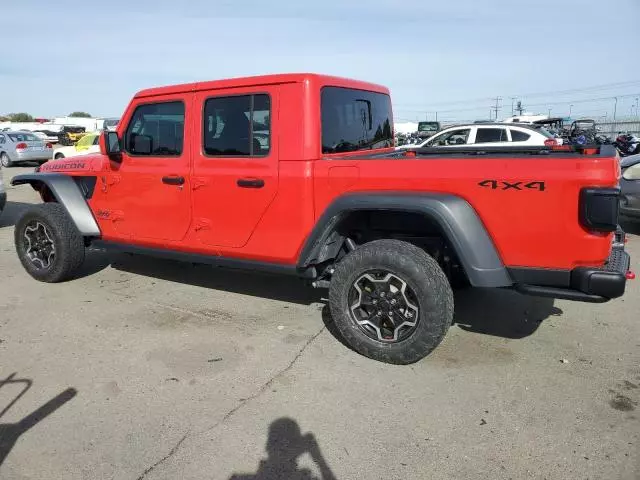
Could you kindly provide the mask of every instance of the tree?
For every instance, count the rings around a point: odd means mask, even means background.
[[[76,111],[69,114],[69,117],[86,118],[91,118],[91,116],[89,113],[80,111]]]
[[[12,122],[33,122],[34,118],[29,114],[22,112],[20,113],[13,113],[7,114],[7,118]]]
[[[0,115],[0,121],[9,121],[9,117],[8,116]]]

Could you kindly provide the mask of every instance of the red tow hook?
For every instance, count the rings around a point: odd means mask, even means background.
[[[632,271],[627,271],[625,276],[627,280],[634,280],[636,277],[635,273]]]

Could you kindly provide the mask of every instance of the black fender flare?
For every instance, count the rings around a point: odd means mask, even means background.
[[[493,242],[475,209],[464,199],[455,195],[438,193],[412,194],[388,192],[345,194],[336,199],[327,207],[304,244],[298,263],[298,269],[302,270],[308,268],[318,256],[327,240],[336,226],[345,215],[358,210],[376,210],[399,211],[424,214],[435,221],[440,227],[451,244],[464,268],[472,285],[478,287],[510,287],[513,283],[501,259]]]
[[[11,185],[15,186],[25,184],[31,184],[34,188],[42,184],[47,186],[59,204],[61,204],[66,210],[81,234],[88,237],[99,237],[101,234],[99,227],[92,213],[80,188],[71,176],[55,173],[31,173],[33,174],[16,175],[11,181]]]

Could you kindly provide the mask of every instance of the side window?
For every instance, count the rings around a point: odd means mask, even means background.
[[[510,130],[512,141],[516,142],[517,141],[525,141],[529,139],[530,135],[526,133],[512,129]]]
[[[6,140],[5,141],[5,136],[1,134],[0,135],[0,144],[4,144]]]
[[[94,138],[92,145],[99,145],[100,136],[98,135],[97,134]]]
[[[503,142],[507,142],[508,140],[506,129],[498,128],[478,128],[476,135],[475,143],[486,143]]]
[[[471,129],[456,129],[451,131],[442,133],[433,137],[425,146],[440,146],[463,145],[467,143],[470,133]]]
[[[125,151],[132,155],[143,156],[180,156],[183,150],[184,126],[185,115],[184,104],[180,101],[173,102],[146,104],[137,107],[129,122],[125,135]]]
[[[250,156],[257,157],[269,155],[270,147],[270,128],[271,108],[269,95],[265,94],[224,97],[215,97],[207,99],[204,104],[203,133],[203,148],[206,155],[211,156]]]

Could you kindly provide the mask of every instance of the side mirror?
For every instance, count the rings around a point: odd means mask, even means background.
[[[122,152],[120,140],[116,131],[108,131],[104,133],[104,141],[105,153],[110,159],[118,162],[122,160]]]

